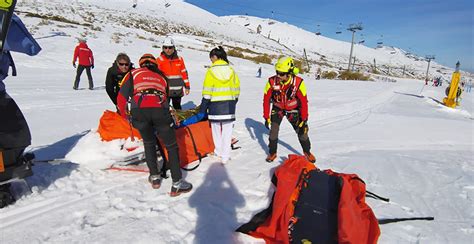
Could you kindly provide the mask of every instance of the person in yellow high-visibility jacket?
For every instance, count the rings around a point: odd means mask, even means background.
[[[223,164],[227,163],[230,159],[231,144],[233,125],[235,118],[236,105],[240,94],[240,82],[238,77],[234,70],[229,64],[225,50],[220,46],[211,50],[209,56],[212,63],[211,67],[207,71],[203,85],[202,97],[200,112],[202,114],[208,113],[208,118],[211,123],[212,132],[215,148],[214,155],[218,157]]]

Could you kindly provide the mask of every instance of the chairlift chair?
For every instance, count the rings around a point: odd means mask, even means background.
[[[339,23],[339,26],[336,32],[336,34],[341,34],[342,32],[342,23]]]
[[[321,35],[320,29],[320,25],[318,23],[317,27],[317,31],[314,33],[319,36],[320,35]]]

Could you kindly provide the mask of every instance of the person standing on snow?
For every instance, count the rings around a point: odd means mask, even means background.
[[[174,123],[169,110],[168,97],[168,89],[167,80],[158,68],[155,57],[150,54],[144,54],[139,61],[140,68],[132,70],[125,76],[117,98],[117,104],[121,115],[127,120],[127,102],[130,97],[130,102],[132,121],[133,126],[138,129],[143,140],[146,162],[150,172],[149,181],[154,189],[160,188],[162,179],[160,172],[164,166],[158,165],[156,152],[157,140],[155,132],[162,141],[168,152],[169,165],[173,181],[170,196],[176,196],[191,191],[193,185],[183,180],[179,164],[178,146],[174,129],[172,127]]]
[[[262,67],[259,67],[258,71],[257,72],[257,78],[261,78],[262,72]]]
[[[276,75],[270,77],[264,89],[263,106],[263,116],[265,120],[265,127],[270,130],[269,141],[269,153],[266,159],[267,163],[275,160],[277,156],[277,147],[279,130],[283,117],[286,117],[298,135],[299,141],[303,149],[304,154],[308,160],[314,163],[316,160],[314,156],[310,151],[311,145],[308,135],[308,127],[307,123],[308,117],[308,104],[306,87],[303,79],[297,76],[299,69],[295,66],[292,57],[281,57],[275,65]],[[273,103],[271,110],[270,109],[270,104]]]
[[[133,68],[133,64],[132,64],[128,55],[124,53],[119,53],[111,67],[108,69],[105,81],[106,91],[113,103],[117,106],[117,96],[119,92],[120,88],[120,83],[125,75]]]
[[[76,60],[79,59],[79,64],[77,68],[77,71],[75,81],[73,87],[74,90],[77,90],[79,85],[80,80],[80,76],[81,76],[84,69],[86,69],[87,77],[88,75],[89,85],[89,89],[93,91],[94,84],[93,86],[93,81],[91,73],[91,67],[93,70],[94,66],[94,61],[93,54],[91,50],[86,43],[86,40],[82,38],[78,38],[79,44],[75,47],[73,59],[72,63],[74,68],[76,68]]]
[[[163,42],[161,55],[157,59],[158,68],[164,73],[169,82],[169,98],[172,102],[172,106],[176,109],[181,110],[181,100],[185,93],[187,96],[190,92],[190,84],[188,78],[188,74],[182,57],[178,56],[173,38],[167,37]]]
[[[225,50],[220,46],[211,50],[209,55],[212,65],[207,71],[204,81],[202,94],[203,96],[200,107],[200,114],[208,114],[208,118],[211,124],[213,140],[215,147],[214,155],[219,158],[224,165],[230,160],[230,155],[232,136],[233,126],[235,119],[236,106],[240,92],[240,82],[238,76],[229,64]]]

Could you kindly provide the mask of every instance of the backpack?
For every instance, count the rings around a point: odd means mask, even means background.
[[[365,184],[356,174],[342,174],[327,170],[322,171],[318,169],[303,156],[289,155],[288,159],[276,169],[272,182],[277,186],[272,201],[269,207],[256,215],[247,223],[239,227],[237,231],[248,234],[254,237],[263,239],[268,243],[377,243],[380,232],[377,220],[371,209],[365,202]]]

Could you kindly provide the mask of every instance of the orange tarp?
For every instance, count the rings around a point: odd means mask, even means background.
[[[139,131],[132,127],[130,123],[123,118],[117,113],[109,110],[105,110],[100,120],[98,130],[97,130],[101,137],[105,141],[110,141],[116,139],[127,139],[133,135],[134,138],[141,139]]]

